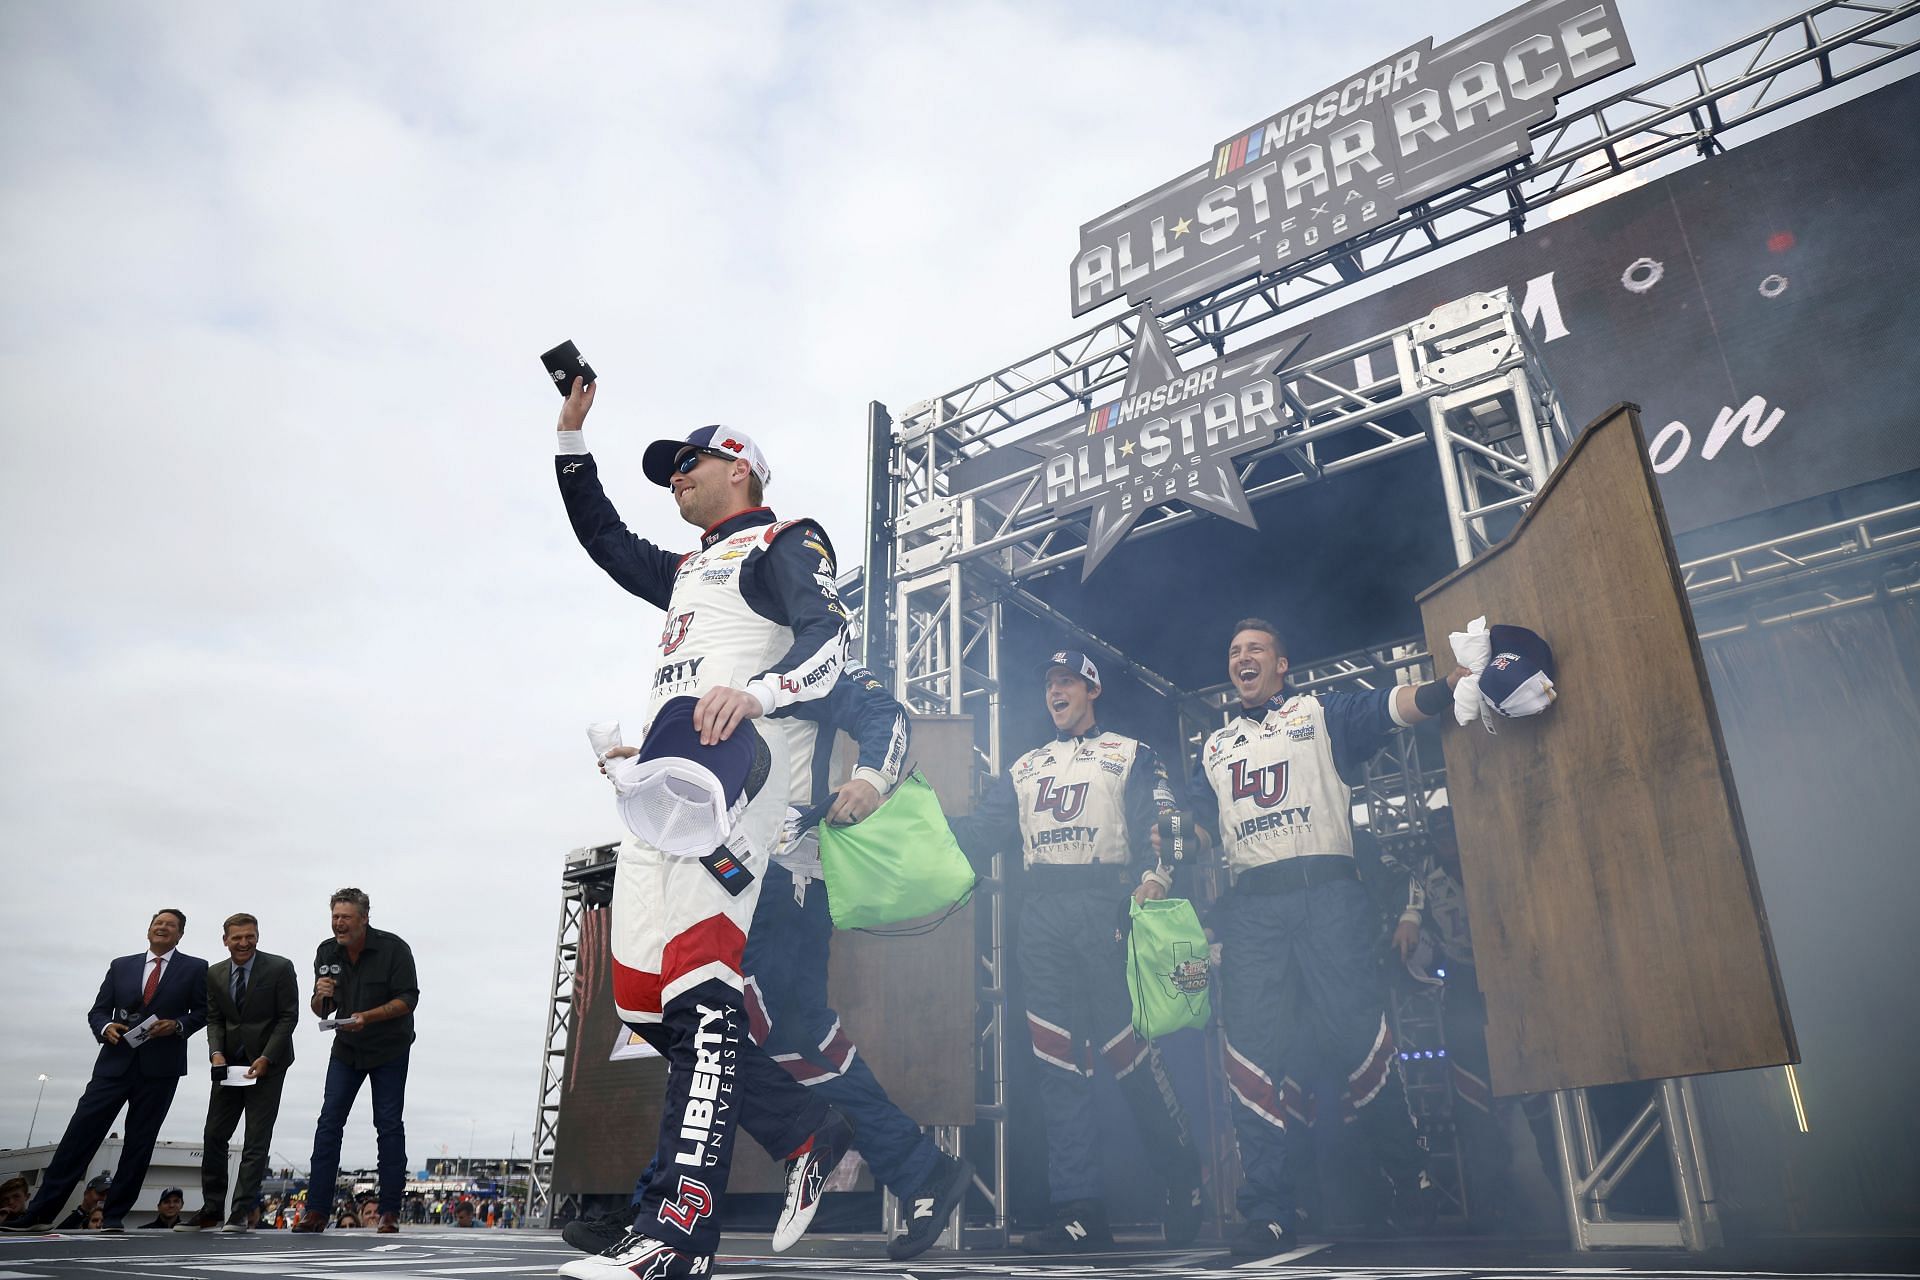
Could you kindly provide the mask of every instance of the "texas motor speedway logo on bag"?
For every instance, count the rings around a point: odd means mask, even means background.
[[[1614,0],[1534,0],[1437,49],[1429,38],[1215,144],[1204,164],[1082,226],[1079,251],[1070,269],[1073,315],[1083,314],[1122,294],[1136,306],[1150,300],[1156,314],[1256,274],[1274,272],[1386,223],[1410,206],[1532,154],[1528,129],[1555,114],[1558,97],[1634,63]],[[1276,81],[1296,74],[1278,50]]]

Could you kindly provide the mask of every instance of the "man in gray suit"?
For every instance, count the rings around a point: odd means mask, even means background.
[[[203,1141],[203,1205],[194,1219],[177,1230],[201,1230],[220,1226],[224,1232],[246,1232],[260,1194],[286,1072],[294,1057],[292,1034],[298,1019],[298,976],[291,960],[258,950],[258,923],[254,916],[240,912],[224,921],[223,942],[231,957],[210,966],[207,979],[208,1045],[211,1054],[213,1083]],[[245,1138],[231,1213],[221,1227],[227,1189],[228,1143],[243,1111],[246,1118]],[[253,1082],[244,1086],[221,1083],[230,1076],[229,1067],[244,1068],[240,1076]]]

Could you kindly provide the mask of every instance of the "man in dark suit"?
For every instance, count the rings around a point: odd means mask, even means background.
[[[236,913],[223,923],[223,941],[231,958],[214,963],[208,972],[207,1023],[213,1082],[203,1141],[203,1203],[195,1218],[176,1229],[199,1230],[220,1227],[225,1233],[246,1233],[264,1178],[287,1067],[295,1059],[292,1038],[298,1019],[298,977],[292,960],[258,950],[258,921],[252,914]],[[244,1110],[246,1121],[245,1138],[231,1212],[221,1226],[226,1203],[228,1144]],[[222,1083],[234,1070],[253,1083],[243,1086]]]
[[[22,1215],[0,1229],[17,1232],[46,1229],[67,1202],[123,1105],[128,1112],[122,1154],[103,1207],[103,1231],[120,1231],[145,1179],[157,1135],[180,1079],[187,1071],[187,1039],[206,1025],[207,962],[175,950],[186,926],[184,912],[165,907],[150,920],[147,951],[113,959],[87,1018],[101,1046],[91,1078],[62,1137],[37,1194]]]

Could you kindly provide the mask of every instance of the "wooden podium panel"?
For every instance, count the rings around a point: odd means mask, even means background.
[[[1722,736],[1634,406],[1612,408],[1582,435],[1508,540],[1420,595],[1426,640],[1442,672],[1450,667],[1449,635],[1479,616],[1529,627],[1547,639],[1557,659],[1559,699],[1541,716],[1444,729],[1443,740],[1481,986],[1486,995],[1492,1085],[1502,1095],[1752,1068],[1797,1061],[1798,1053]]]
[[[975,964],[974,903],[968,903],[931,932],[917,937],[890,937],[838,930],[833,937],[829,985],[830,999],[854,1041],[894,1101],[923,1125],[971,1125],[975,1110]],[[909,764],[927,776],[948,816],[962,816],[970,810],[973,733],[971,716],[914,716]],[[843,737],[835,759],[835,781],[851,773],[852,743]]]

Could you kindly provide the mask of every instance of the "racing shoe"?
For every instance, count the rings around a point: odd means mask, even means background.
[[[781,1215],[772,1237],[772,1249],[783,1253],[805,1234],[820,1204],[825,1181],[854,1144],[855,1132],[851,1121],[837,1109],[829,1108],[826,1118],[801,1147],[790,1155],[786,1163],[786,1196]]]
[[[578,1280],[673,1280],[680,1277],[711,1276],[712,1257],[683,1252],[655,1239],[630,1231],[612,1246],[597,1255],[575,1259],[559,1267],[559,1274]]]
[[[1196,1239],[1202,1222],[1204,1205],[1203,1191],[1199,1178],[1190,1172],[1170,1176],[1163,1226],[1165,1242],[1170,1247],[1184,1247]]]
[[[1392,1223],[1400,1230],[1425,1230],[1433,1226],[1437,1213],[1437,1191],[1424,1167],[1414,1175],[1405,1176],[1393,1183]]]
[[[561,1237],[564,1243],[584,1253],[598,1254],[620,1242],[630,1231],[634,1214],[630,1205],[625,1209],[569,1222],[562,1230]]]
[[[1022,1238],[1021,1246],[1026,1252],[1036,1254],[1051,1254],[1104,1251],[1113,1248],[1113,1240],[1108,1224],[1103,1201],[1090,1199],[1064,1203],[1058,1207],[1056,1220],[1046,1228],[1028,1233]]]
[[[970,1162],[941,1153],[930,1175],[914,1194],[903,1201],[901,1208],[907,1222],[906,1230],[889,1241],[887,1252],[890,1260],[901,1262],[918,1256],[934,1243],[971,1186],[974,1170]]]
[[[1230,1252],[1234,1257],[1264,1258],[1290,1251],[1296,1247],[1296,1236],[1279,1221],[1248,1221],[1230,1242]]]

